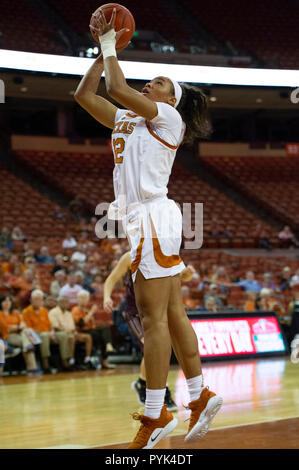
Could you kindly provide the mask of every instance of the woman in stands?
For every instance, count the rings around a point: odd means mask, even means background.
[[[179,253],[182,237],[182,214],[175,202],[167,198],[167,185],[177,149],[183,140],[191,144],[195,138],[206,137],[210,134],[211,126],[208,116],[206,97],[198,88],[179,84],[171,78],[160,76],[145,85],[141,93],[132,88],[127,84],[117,59],[116,42],[124,30],[115,33],[114,27],[115,9],[108,25],[102,12],[97,18],[98,32],[102,53],[82,79],[75,93],[76,101],[97,120],[112,130],[112,143],[115,162],[113,177],[116,200],[110,206],[107,217],[122,219],[123,226],[131,247],[131,269],[136,302],[144,330],[144,355],[146,371],[146,398],[144,415],[134,414],[134,418],[141,421],[141,426],[129,448],[151,448],[176,427],[177,421],[167,409],[164,400],[172,345],[186,377],[191,400],[189,407],[192,411],[186,440],[192,440],[205,435],[214,416],[221,406],[222,399],[204,387],[197,338],[184,309],[182,299],[180,273],[185,267]],[[104,70],[106,87],[109,96],[122,105],[121,110],[104,98],[96,95],[100,78]]]
[[[21,348],[26,365],[27,372],[32,373],[38,370],[35,356],[34,345],[40,343],[31,329],[26,327],[19,312],[13,308],[13,298],[8,294],[3,294],[0,298],[0,321],[3,326],[3,339],[6,340],[9,346]]]

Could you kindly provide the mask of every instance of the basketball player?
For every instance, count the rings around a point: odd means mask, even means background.
[[[210,134],[211,127],[207,112],[206,96],[199,89],[184,84],[180,85],[173,79],[161,75],[147,83],[140,93],[128,86],[117,59],[116,43],[124,30],[115,33],[114,24],[116,13],[114,9],[109,24],[101,12],[97,19],[97,28],[92,29],[98,33],[102,52],[82,79],[75,93],[76,101],[102,124],[112,129],[112,140],[115,165],[113,176],[115,200],[109,207],[108,218],[121,219],[131,250],[131,270],[137,307],[142,320],[144,335],[144,354],[146,373],[146,390],[145,415],[134,413],[133,418],[142,421],[138,432],[129,449],[151,448],[176,428],[177,420],[167,409],[164,400],[172,346],[185,375],[190,395],[189,407],[191,411],[189,428],[185,439],[189,441],[202,437],[207,433],[210,423],[222,404],[222,398],[204,387],[197,338],[184,309],[181,292],[180,272],[186,267],[179,255],[182,238],[182,214],[175,202],[167,198],[167,185],[177,149],[183,140],[191,144],[195,138],[206,137]],[[110,97],[121,105],[121,109],[96,94],[103,70],[105,74],[106,89]]]
[[[111,297],[112,291],[119,280],[124,277],[124,281],[126,288],[126,304],[124,316],[132,333],[136,336],[141,352],[143,353],[144,334],[138,310],[136,306],[134,290],[130,267],[131,267],[131,254],[130,251],[123,254],[120,258],[117,264],[106,279],[104,285],[104,293],[103,306],[105,311],[111,313],[113,306],[113,301]],[[131,386],[137,392],[140,404],[145,404],[146,388],[146,374],[144,362],[144,358],[143,357],[140,366],[140,374],[138,380],[134,381]],[[173,400],[168,385],[166,388],[164,402],[167,406],[167,410],[172,411],[177,410],[177,406]],[[189,266],[179,273],[181,280],[187,282],[192,279],[193,274],[195,271],[193,266]]]

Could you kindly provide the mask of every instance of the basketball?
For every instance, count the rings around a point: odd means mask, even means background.
[[[126,46],[129,42],[134,34],[135,28],[135,23],[134,18],[130,11],[122,5],[115,3],[109,3],[103,5],[96,10],[93,15],[98,15],[100,10],[104,13],[107,23],[110,21],[114,8],[116,8],[115,29],[116,32],[124,28],[130,29],[128,32],[124,32],[117,42],[116,44],[116,48],[122,48]],[[99,26],[98,25],[97,19],[93,16],[92,16],[90,21],[90,25],[95,27]],[[98,38],[97,33],[91,31],[92,36],[95,41],[99,42]]]

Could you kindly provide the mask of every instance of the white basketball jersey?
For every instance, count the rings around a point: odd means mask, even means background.
[[[157,116],[150,121],[125,109],[118,109],[115,118],[115,125],[112,134],[112,146],[114,155],[115,167],[113,173],[113,181],[115,197],[115,201],[110,204],[108,215],[110,219],[121,219],[125,209],[133,203],[146,201],[161,196],[165,196],[168,191],[167,187],[177,149],[182,141],[185,130],[185,125],[178,111],[168,103],[157,102],[158,112]]]

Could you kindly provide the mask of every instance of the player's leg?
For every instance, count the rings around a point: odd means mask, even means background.
[[[207,433],[210,424],[215,415],[222,405],[222,398],[218,396],[213,392],[209,391],[208,387],[204,387],[200,357],[198,351],[198,341],[195,333],[184,309],[181,290],[181,283],[179,275],[171,277],[171,293],[168,308],[168,323],[173,347],[177,358],[184,372],[187,382],[190,398],[189,408],[191,409],[191,414],[189,428],[185,440],[193,440],[202,437]]]
[[[167,307],[169,300],[171,282],[169,277],[162,278],[146,279],[138,269],[134,286],[136,304],[141,317],[144,333],[144,354],[147,383],[145,409],[145,415],[136,415],[134,419],[138,419],[143,423],[129,448],[151,448],[176,427],[177,421],[167,409],[164,403],[167,378],[171,353],[171,341],[168,328],[167,311]]]

